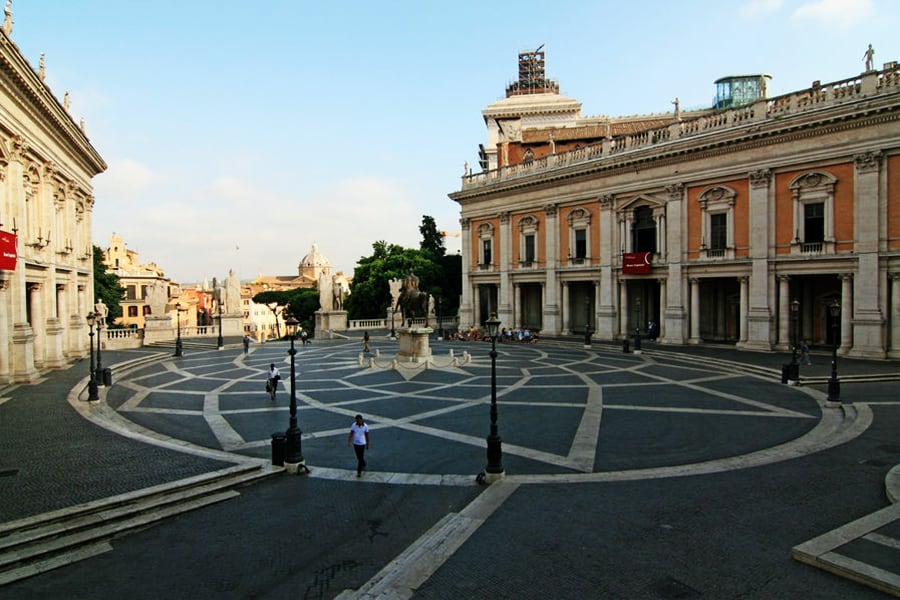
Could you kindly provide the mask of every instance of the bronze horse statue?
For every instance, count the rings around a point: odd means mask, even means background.
[[[394,310],[395,313],[398,308],[401,312],[401,322],[406,324],[407,327],[411,326],[411,319],[415,317],[424,316],[425,320],[425,326],[428,327],[429,295],[416,289],[403,290],[397,300],[397,305]]]

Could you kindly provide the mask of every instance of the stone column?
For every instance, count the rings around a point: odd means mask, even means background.
[[[740,291],[739,324],[740,322],[739,342],[742,346],[746,343],[748,335],[748,312],[749,290],[749,277],[739,277],[740,287]]]
[[[627,280],[619,279],[619,332],[623,338],[628,336],[628,301]]]
[[[471,322],[467,325],[467,329],[471,325],[479,326],[482,319],[480,301],[481,296],[480,293],[480,285],[474,285],[472,290],[473,302],[472,301],[473,311]]]
[[[690,278],[689,282],[690,286],[691,301],[690,312],[690,336],[689,343],[696,344],[700,344],[700,284],[698,278]]]
[[[852,348],[855,338],[853,328],[854,328],[853,319],[854,300],[853,293],[853,276],[850,274],[841,274],[839,277],[841,281],[841,340],[838,353],[843,354],[847,354]]]
[[[685,251],[684,236],[687,230],[683,226],[682,218],[685,212],[685,186],[681,183],[676,183],[666,187],[667,206],[666,211],[667,217],[666,221],[667,231],[666,239],[667,268],[665,292],[661,294],[660,337],[664,343],[682,344],[687,341],[686,336],[688,332],[686,302],[689,298],[686,294],[686,279],[681,261]]]
[[[546,218],[546,245],[545,249],[546,263],[545,298],[545,303],[543,309],[543,319],[542,330],[552,335],[560,332],[558,300],[557,296],[559,283],[557,270],[558,266],[558,207],[555,203],[544,206]]]
[[[561,282],[562,290],[561,321],[561,335],[569,335],[571,322],[570,321],[571,317],[569,308],[570,306],[570,300],[569,296],[570,290],[568,281]]]
[[[499,260],[500,276],[498,295],[498,318],[504,323],[512,323],[512,296],[510,288],[510,271],[512,264],[512,232],[510,215],[507,210],[499,214],[500,228]]]
[[[747,321],[746,341],[744,347],[761,350],[769,350],[773,347],[772,332],[772,311],[770,305],[771,300],[769,272],[769,238],[771,234],[770,213],[773,209],[773,195],[771,191],[772,172],[768,168],[748,173],[750,182],[749,195],[749,222],[751,273],[748,292]],[[780,342],[786,338],[779,337]]]
[[[9,329],[9,312],[8,310],[10,281],[4,278],[0,280],[0,340],[11,340],[11,333]],[[7,351],[0,353],[0,382],[5,383],[9,381],[10,372],[12,367],[9,354],[10,344],[5,342]]]
[[[858,258],[858,266],[853,281],[854,289],[853,335],[851,348],[846,348],[852,356],[882,358],[886,356],[884,338],[884,317],[880,302],[883,295],[880,293],[879,240],[883,239],[881,232],[883,223],[881,207],[883,196],[880,183],[880,175],[883,156],[882,151],[872,151],[855,155],[855,176],[853,180],[854,204],[854,251]]]
[[[663,278],[659,278],[659,285],[660,317],[658,325],[659,329],[658,333],[660,341],[664,339],[666,335],[666,320],[665,316],[667,292],[667,279]]]
[[[616,281],[614,273],[614,264],[617,256],[616,233],[616,222],[614,210],[614,195],[606,194],[599,198],[600,206],[598,232],[600,244],[599,256],[600,272],[600,278],[598,284],[598,311],[595,336],[598,339],[614,340],[618,330],[615,307]]]
[[[790,301],[789,276],[778,276],[779,290],[778,330],[778,342],[777,347],[782,350],[790,350],[791,343],[790,332]]]
[[[461,330],[468,330],[468,327],[474,323],[474,310],[472,294],[473,288],[470,279],[470,269],[473,262],[472,255],[471,222],[469,218],[460,218],[461,229],[462,267],[462,296],[459,311],[459,326]]]
[[[34,334],[34,363],[36,368],[40,369],[44,367],[45,359],[46,326],[44,312],[44,305],[42,297],[42,284],[38,283],[33,283],[28,286],[28,293],[31,299],[30,305],[31,309],[31,327]]]
[[[521,284],[514,284],[515,298],[515,303],[513,311],[512,325],[512,329],[520,328],[521,324],[520,322],[522,318],[522,293]]]
[[[891,283],[891,319],[890,342],[890,349],[889,356],[892,358],[900,358],[900,272],[891,272],[889,276]]]

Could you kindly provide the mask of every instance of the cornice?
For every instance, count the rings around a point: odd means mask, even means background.
[[[4,33],[0,32],[0,82],[9,93],[10,99],[18,102],[22,108],[38,125],[46,128],[51,137],[57,141],[61,147],[68,148],[73,156],[92,177],[106,170],[106,164],[78,125],[76,125],[68,113],[23,57],[15,44]]]
[[[788,143],[850,130],[876,126],[900,120],[900,104],[895,96],[890,104],[877,105],[871,97],[861,102],[798,115],[796,119],[781,119],[749,124],[698,136],[693,136],[660,145],[640,148],[633,151],[557,168],[551,168],[532,174],[494,182],[471,189],[452,192],[447,196],[463,205],[481,197],[527,189],[538,189],[556,185],[562,181],[575,181],[600,175],[613,176],[632,171],[636,168],[663,167],[736,153],[772,145]],[[811,121],[810,116],[821,117]]]

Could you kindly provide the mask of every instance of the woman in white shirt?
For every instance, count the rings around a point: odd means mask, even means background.
[[[347,443],[348,447],[352,445],[356,454],[358,463],[357,470],[357,477],[360,477],[362,472],[366,466],[366,462],[364,459],[365,450],[369,447],[369,429],[367,425],[364,421],[362,415],[357,414],[354,422],[351,427]]]

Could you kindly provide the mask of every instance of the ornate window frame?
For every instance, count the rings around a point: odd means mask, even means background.
[[[540,252],[538,244],[538,239],[539,219],[533,215],[527,215],[518,220],[519,236],[519,267],[527,269],[537,267],[540,261]],[[529,261],[526,255],[527,238],[533,236],[534,250],[534,257]]]
[[[809,171],[794,178],[789,185],[792,194],[794,237],[791,242],[791,254],[835,254],[834,224],[834,189],[837,179],[834,175],[823,171]],[[822,243],[805,243],[805,205],[817,203],[824,203],[824,238]]]
[[[585,264],[590,264],[591,260],[590,244],[591,236],[591,224],[592,216],[589,210],[583,207],[578,207],[569,212],[567,218],[569,226],[569,249],[568,264],[575,266]],[[573,251],[576,247],[576,231],[585,231],[585,255],[580,257],[573,255]]]
[[[699,194],[698,199],[701,210],[701,242],[699,253],[701,259],[735,259],[734,207],[737,194],[735,190],[728,186],[716,185],[708,188]],[[724,249],[711,249],[707,241],[712,239],[712,215],[726,214],[726,243]]]
[[[492,270],[495,258],[495,249],[494,238],[495,228],[492,223],[481,223],[476,230],[478,242],[478,268],[481,270]],[[485,257],[485,242],[489,242],[490,252],[490,257]]]

